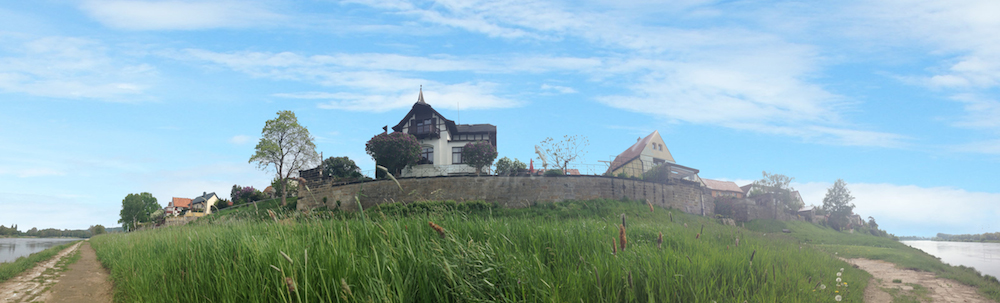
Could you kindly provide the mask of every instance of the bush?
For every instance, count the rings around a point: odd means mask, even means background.
[[[462,148],[462,159],[467,165],[476,169],[477,176],[481,173],[483,168],[487,168],[492,165],[493,162],[497,155],[496,148],[488,141],[469,142]]]
[[[561,176],[566,174],[560,169],[553,169],[551,170],[547,170],[544,172],[544,176]]]
[[[512,160],[507,157],[504,157],[496,161],[496,175],[511,175],[515,174],[520,170],[527,169],[527,165],[524,163],[516,159]]]
[[[338,181],[343,181],[350,182],[363,179],[364,177],[361,173],[361,169],[357,166],[355,162],[347,157],[330,157],[322,161],[323,175],[331,177]]]
[[[405,167],[415,164],[420,160],[421,146],[416,137],[410,134],[401,132],[388,133],[379,134],[375,136],[366,143],[366,152],[375,159],[376,164],[385,167],[388,171],[397,177]],[[376,169],[376,177],[381,179],[385,177],[385,172]]]

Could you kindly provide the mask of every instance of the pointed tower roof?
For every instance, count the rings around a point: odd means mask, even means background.
[[[425,103],[424,98],[422,92],[422,86],[421,84],[419,96],[418,97],[417,104],[426,104],[426,101]]]

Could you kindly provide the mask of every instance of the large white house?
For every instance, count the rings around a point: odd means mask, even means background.
[[[404,169],[401,173],[401,177],[417,177],[474,174],[476,170],[463,163],[461,153],[463,147],[468,143],[478,141],[488,141],[496,148],[497,140],[496,126],[489,124],[457,124],[452,120],[447,119],[425,102],[421,89],[417,101],[403,119],[396,125],[391,128],[396,132],[405,132],[413,135],[420,141],[422,154],[420,162]]]

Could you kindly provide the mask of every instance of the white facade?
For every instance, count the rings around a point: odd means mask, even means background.
[[[404,169],[401,173],[401,177],[419,177],[438,176],[460,174],[474,174],[476,170],[467,164],[458,163],[455,153],[455,148],[462,148],[468,143],[483,140],[489,141],[488,134],[485,139],[483,134],[472,138],[467,137],[459,138],[453,138],[452,134],[445,125],[445,118],[433,114],[431,118],[437,123],[430,125],[432,133],[435,129],[440,136],[436,138],[417,139],[420,143],[422,151],[429,147],[432,151],[433,164],[419,164],[410,166]],[[409,129],[411,121],[404,124],[403,130]]]

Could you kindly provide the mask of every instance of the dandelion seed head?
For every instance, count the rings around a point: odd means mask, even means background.
[[[842,298],[840,295],[836,295],[834,299],[835,299],[835,301],[839,302],[843,299]]]
[[[827,287],[826,286],[825,284],[821,284],[820,287],[821,290],[823,290]]]
[[[843,272],[844,270],[844,268],[840,268],[840,272]]]
[[[836,277],[836,281],[839,282],[837,283],[842,282],[842,279],[838,277],[837,279]]]
[[[842,276],[842,272],[837,272],[837,274],[835,274],[839,277]]]

